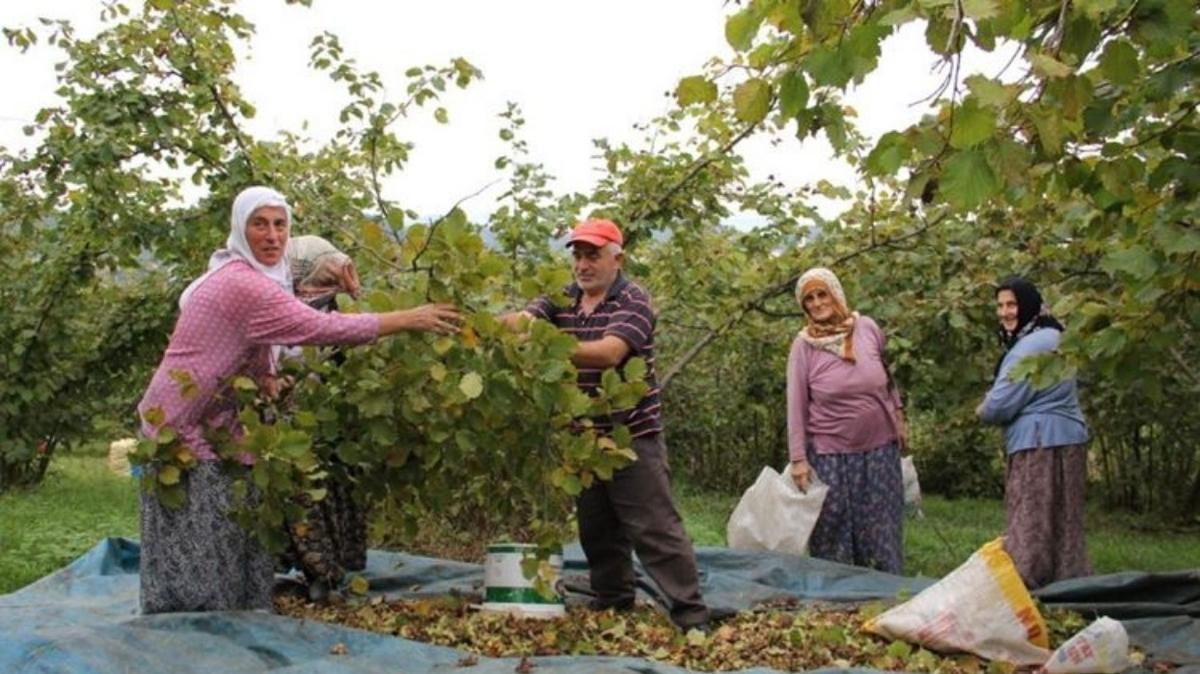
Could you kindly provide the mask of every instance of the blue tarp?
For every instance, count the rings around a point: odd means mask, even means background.
[[[107,539],[69,566],[17,592],[0,597],[0,672],[108,673],[119,672],[267,672],[387,673],[466,672],[473,674],[509,674],[518,660],[481,658],[473,668],[459,667],[463,652],[393,637],[259,612],[225,612],[140,616],[137,611],[139,546],[126,539]],[[1122,618],[1134,644],[1152,656],[1185,665],[1180,671],[1200,673],[1200,571],[1165,574],[1126,573],[1057,583],[1037,593],[1044,602]],[[710,548],[698,548],[705,597],[713,606],[739,610],[768,599],[792,598],[838,602],[866,601],[914,593],[934,582],[930,579],[906,578],[808,558]],[[479,565],[372,550],[366,574],[373,593],[395,597],[478,591],[483,579]],[[615,673],[678,674],[685,670],[640,659],[591,657],[534,657],[537,674]],[[569,548],[564,576],[569,588],[586,591],[585,568],[577,548]],[[331,655],[330,648],[336,643],[345,643],[348,655]],[[743,672],[765,674],[774,670],[757,668]],[[645,582],[642,588],[653,594],[653,584]]]

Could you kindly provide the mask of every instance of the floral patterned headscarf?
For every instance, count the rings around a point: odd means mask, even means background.
[[[797,281],[795,293],[797,301],[808,316],[808,324],[800,331],[800,337],[812,346],[833,354],[851,363],[855,362],[852,340],[854,324],[858,314],[849,310],[840,280],[830,269],[815,267],[805,272]],[[829,320],[821,322],[815,321],[804,306],[804,299],[819,289],[824,289],[832,298],[835,304],[833,315]]]

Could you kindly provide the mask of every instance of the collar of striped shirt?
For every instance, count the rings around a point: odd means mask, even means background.
[[[619,294],[629,282],[622,272],[619,272],[617,277],[613,283],[609,288],[605,296],[605,301],[615,300]],[[564,290],[574,301],[576,306],[582,298],[583,293],[581,288],[577,282],[573,282]]]

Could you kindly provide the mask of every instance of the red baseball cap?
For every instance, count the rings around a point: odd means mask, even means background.
[[[591,219],[576,224],[566,245],[570,246],[578,242],[582,242],[601,247],[609,243],[615,243],[623,246],[623,236],[616,224],[609,220],[603,219]]]

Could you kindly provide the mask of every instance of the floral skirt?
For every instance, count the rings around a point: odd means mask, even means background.
[[[327,489],[326,498],[315,504],[306,494],[296,498],[307,512],[303,523],[297,522],[288,524],[289,547],[280,556],[281,569],[298,568],[309,584],[321,582],[328,588],[338,588],[347,572],[365,569],[367,549],[367,510],[355,501],[350,484],[343,480],[332,477],[321,485]]]
[[[1090,575],[1091,569],[1084,533],[1084,502],[1086,479],[1086,446],[1081,444],[1019,451],[1008,456],[1006,487],[1007,530],[1005,546],[1027,587],[1034,589],[1058,580]]]
[[[902,472],[899,449],[894,441],[878,448],[864,452],[829,454],[819,454],[809,447],[807,460],[820,479],[830,487],[809,543],[810,554],[815,557],[900,574],[903,564],[903,520],[904,508]]]

